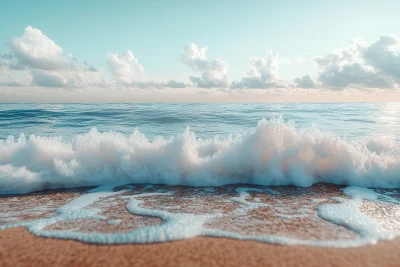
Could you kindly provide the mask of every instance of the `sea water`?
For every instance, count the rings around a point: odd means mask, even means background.
[[[341,246],[355,246],[397,237],[400,224],[397,208],[400,200],[392,196],[400,186],[400,103],[368,103],[306,104],[285,104],[0,104],[0,194],[24,194],[40,190],[95,186],[99,187],[59,207],[57,216],[37,220],[2,224],[2,228],[24,225],[32,232],[41,236],[68,238],[97,243],[127,243],[168,241],[202,235],[249,239],[275,243]],[[243,184],[247,187],[237,186],[222,203],[239,206],[230,211],[232,218],[244,218],[254,211],[273,209],[276,216],[283,220],[299,220],[312,216],[344,227],[357,234],[358,238],[347,240],[302,240],[282,235],[256,235],[207,227],[209,222],[225,216],[224,209],[198,213],[172,212],[177,206],[169,206],[162,210],[146,208],[141,197],[155,199],[169,195],[174,199],[174,191],[157,190],[158,184],[171,186],[180,185],[203,188],[205,195],[217,196],[215,186]],[[125,233],[87,233],[78,231],[50,230],[46,228],[57,223],[78,220],[103,220],[116,227],[123,224],[120,219],[102,216],[102,209],[110,203],[94,208],[86,208],[102,198],[114,198],[125,191],[115,190],[116,185],[132,184],[126,190],[134,190],[136,184],[145,184],[148,191],[125,196],[127,211],[138,216],[159,217],[164,223],[158,226],[150,225]],[[293,185],[307,188],[320,182],[348,186],[343,191],[344,196],[328,198],[313,198],[296,212],[288,211],[279,198],[279,192],[267,187]],[[364,214],[365,201],[374,205],[391,205],[391,217]],[[274,205],[263,200],[265,194],[277,199]],[[269,222],[256,219],[252,223],[265,224]],[[389,189],[383,194],[376,190]],[[252,197],[251,192],[262,194]],[[312,208],[318,205],[314,215]]]
[[[52,189],[114,183],[152,183],[174,185],[211,186],[238,183],[268,185],[288,185],[309,186],[317,182],[322,182],[369,187],[395,188],[400,186],[400,105],[391,103],[331,104],[306,104],[75,104],[0,104],[0,193],[25,193],[43,189]]]

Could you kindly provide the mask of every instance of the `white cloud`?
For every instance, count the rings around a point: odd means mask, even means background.
[[[5,53],[7,54],[0,54],[0,70],[24,70],[25,68],[24,66],[19,64],[13,55],[9,53]]]
[[[386,89],[396,87],[400,80],[400,55],[393,51],[393,47],[399,43],[398,38],[384,36],[370,45],[361,40],[355,40],[349,47],[342,49],[338,49],[322,57],[317,57],[314,60],[320,70],[318,80],[321,86],[335,90],[342,90],[348,88],[375,88]]]
[[[80,62],[70,54],[64,53],[63,49],[38,29],[28,26],[21,36],[13,38],[8,44],[9,52],[0,55],[0,87],[24,87],[29,86],[71,89],[94,87],[102,87],[107,88],[116,87],[152,89],[197,87],[198,88],[216,88],[217,90],[282,88],[287,93],[294,88],[324,88],[333,90],[362,89],[377,89],[400,88],[400,54],[396,48],[400,43],[397,37],[383,36],[373,43],[369,44],[361,40],[356,40],[346,48],[335,50],[323,56],[313,59],[319,71],[315,82],[309,75],[296,78],[293,83],[279,79],[279,69],[282,64],[289,64],[290,60],[282,59],[277,52],[268,51],[265,58],[254,57],[250,59],[250,69],[242,79],[233,82],[228,74],[229,67],[227,63],[220,59],[207,59],[207,47],[200,47],[192,43],[186,45],[180,59],[187,66],[200,75],[189,77],[190,81],[186,82],[172,79],[168,80],[154,80],[146,78],[144,68],[132,52],[128,50],[121,54],[107,53],[107,63],[113,76],[113,80],[105,80],[102,72],[84,62]],[[296,58],[296,62],[303,62],[304,58]]]
[[[64,76],[59,74],[55,72],[49,72],[38,70],[33,70],[32,72],[33,84],[40,86],[47,87],[51,87],[62,88],[67,86],[68,82],[68,81]]]
[[[129,49],[120,55],[113,53],[108,53],[107,58],[108,64],[111,71],[114,77],[118,82],[123,83],[130,84],[139,79],[143,78],[144,69],[142,65],[138,61],[138,60]]]
[[[91,86],[102,87],[106,86],[107,84],[103,77],[102,73],[96,70],[93,70],[93,67],[82,65],[72,65],[66,69],[60,70],[49,70],[31,69],[32,81],[32,85],[36,86],[49,87],[68,89],[83,89]]]
[[[66,68],[68,65],[68,60],[64,57],[62,48],[58,46],[55,42],[50,39],[38,29],[37,29],[30,26],[26,27],[23,35],[19,37],[15,37],[9,44],[10,50],[20,64],[37,69],[50,70]]]
[[[15,59],[11,54],[0,54],[0,86],[16,87],[20,87],[25,85],[29,85],[31,82],[31,77],[29,72],[25,70],[23,66],[16,64]]]
[[[192,70],[201,74],[201,77],[190,77],[190,80],[195,83],[198,88],[228,88],[231,82],[229,76],[227,75],[229,67],[223,60],[217,59],[207,60],[206,55],[207,47],[199,47],[193,43],[189,43],[184,47],[184,52],[181,56],[181,61],[186,65],[192,69]]]
[[[66,57],[63,53],[62,48],[44,34],[38,29],[27,26],[22,36],[13,38],[9,45],[10,52],[0,56],[0,65],[1,71],[6,78],[2,77],[0,79],[1,85],[7,84],[9,86],[26,86],[30,85],[44,87],[52,87],[69,89],[82,88],[95,85],[100,86],[104,81],[100,72],[93,67],[84,62],[82,64],[76,63],[77,60],[71,56]]]
[[[170,88],[183,88],[187,87],[187,84],[181,81],[173,80],[146,80],[144,77],[144,69],[138,60],[129,49],[120,55],[113,53],[108,53],[107,60],[110,70],[113,75],[116,82],[120,85],[127,87],[146,89],[149,88],[157,89]]]
[[[392,78],[397,82],[400,82],[400,53],[394,51],[394,48],[399,45],[400,40],[396,37],[388,36],[383,36],[375,42],[365,49],[363,56],[366,63],[372,66],[379,72]]]
[[[262,58],[254,57],[250,59],[251,68],[248,72],[246,77],[242,78],[241,81],[235,82],[232,84],[232,88],[255,89],[281,88],[287,87],[279,80],[278,70],[281,63],[287,63],[287,60],[281,59],[278,53],[268,50],[266,58]]]
[[[1,56],[0,58],[0,86],[4,86],[11,82],[10,75],[10,69],[8,65],[7,61],[5,61]]]
[[[295,83],[297,88],[301,88],[308,89],[315,88],[316,86],[315,82],[313,81],[309,75],[304,75],[303,77],[295,79]]]
[[[91,68],[82,66],[78,66],[73,68],[62,71],[52,71],[36,70],[32,70],[32,83],[37,86],[50,87],[62,88],[67,89],[84,88],[88,86],[92,86],[103,87],[106,82],[104,81],[100,72],[91,70]]]
[[[0,86],[33,86],[70,89],[93,87],[109,87],[112,85],[111,81],[105,81],[102,73],[95,68],[87,64],[87,62],[79,63],[77,59],[70,54],[64,55],[62,48],[38,29],[27,26],[22,36],[13,38],[9,45],[9,53],[0,55]],[[130,87],[145,88],[183,88],[187,87],[186,83],[180,81],[174,80],[161,81],[153,80],[148,81],[144,79],[144,71],[143,67],[134,56],[129,50],[120,55],[108,52],[107,59],[108,64],[117,84]]]

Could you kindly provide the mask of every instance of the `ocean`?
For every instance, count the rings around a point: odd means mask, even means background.
[[[281,116],[285,122],[293,121],[298,129],[308,129],[314,127],[322,131],[336,135],[344,139],[354,141],[361,140],[366,137],[400,137],[400,103],[282,103],[274,104],[265,104],[0,104],[0,140],[6,139],[10,136],[17,138],[23,133],[27,138],[31,135],[44,136],[60,136],[67,141],[71,141],[75,135],[87,133],[94,127],[100,132],[114,131],[127,135],[132,134],[136,128],[149,139],[159,136],[166,138],[182,134],[188,126],[199,138],[226,138],[230,135],[237,135],[257,126],[259,120],[276,118]]]
[[[24,193],[42,189],[97,185],[113,182],[152,183],[175,185],[218,185],[236,183],[247,183],[265,185],[292,185],[309,186],[319,181],[339,184],[389,188],[400,186],[400,145],[400,103],[289,103],[285,104],[0,104],[0,177],[18,173],[18,177],[0,182],[0,193]]]
[[[77,240],[90,243],[112,244],[164,242],[200,236],[223,237],[281,244],[342,247],[360,246],[394,238],[400,235],[400,103],[286,103],[282,104],[0,104],[0,196],[0,229],[23,226],[38,236]]]

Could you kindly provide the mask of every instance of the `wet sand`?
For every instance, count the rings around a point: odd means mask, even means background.
[[[98,208],[105,219],[87,218],[56,222],[47,226],[45,230],[57,230],[76,231],[84,233],[126,233],[141,227],[161,225],[164,221],[160,218],[136,215],[127,211],[128,197],[134,196],[142,201],[141,207],[169,212],[181,212],[194,214],[221,213],[222,215],[206,222],[205,227],[253,236],[276,234],[300,240],[352,240],[358,238],[358,234],[344,227],[322,219],[317,214],[317,207],[326,204],[335,204],[334,197],[348,198],[342,191],[342,187],[326,184],[317,184],[308,188],[301,188],[290,186],[269,188],[257,186],[238,202],[237,185],[210,188],[154,186],[121,186],[119,194],[101,198],[84,209]],[[353,266],[399,266],[400,258],[400,239],[379,242],[378,244],[353,248],[344,248],[300,246],[284,246],[254,241],[244,241],[224,238],[202,237],[191,238],[180,241],[148,244],[108,245],[89,244],[77,241],[37,237],[22,227],[0,230],[0,266],[159,266]],[[88,192],[88,188],[36,192],[28,195],[4,196],[0,198],[0,226],[9,223],[24,222],[57,216],[57,208]],[[381,203],[364,200],[360,208],[362,212],[375,219],[387,230],[396,231],[400,229],[398,214],[400,210],[399,206],[389,202]],[[247,209],[239,209],[248,203],[264,203],[262,205]],[[145,195],[149,193],[174,191],[174,195]],[[390,195],[398,200],[399,190],[391,190]],[[109,220],[119,221],[110,225]],[[378,192],[385,193],[385,189]]]
[[[199,237],[180,241],[152,244],[118,245],[96,245],[83,243],[71,240],[62,240],[36,237],[24,228],[19,227],[0,231],[0,266],[6,267],[11,266],[320,266],[398,266],[400,259],[400,239],[382,242],[375,245],[355,248],[327,248],[300,246],[282,246],[250,241],[243,241],[221,238]]]

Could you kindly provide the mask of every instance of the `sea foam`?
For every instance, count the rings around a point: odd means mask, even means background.
[[[257,127],[240,134],[232,135],[224,139],[218,138],[200,139],[188,128],[180,135],[167,138],[162,136],[149,140],[136,128],[130,136],[115,132],[99,132],[94,128],[87,133],[76,135],[72,141],[66,141],[61,137],[32,135],[28,138],[22,134],[16,139],[11,136],[6,141],[0,141],[0,194],[25,193],[45,189],[67,188],[94,185],[139,183],[176,185],[213,186],[228,184],[291,185],[306,187],[319,182],[375,188],[398,188],[400,184],[400,144],[395,140],[373,138],[350,142],[331,133],[323,132],[315,128],[297,129],[293,123],[285,123],[282,118],[259,121]]]
[[[332,201],[318,206],[317,210],[311,209],[303,212],[302,217],[285,215],[284,221],[289,224],[294,221],[299,228],[297,218],[313,217],[315,213],[327,223],[332,223],[343,226],[353,232],[355,236],[336,239],[325,238],[317,239],[311,236],[301,238],[279,231],[269,234],[259,230],[250,234],[243,233],[238,229],[227,229],[223,224],[218,226],[209,224],[227,215],[226,219],[232,216],[239,220],[241,215],[248,219],[248,228],[255,223],[271,227],[270,220],[273,220],[273,216],[266,220],[260,220],[251,216],[252,211],[256,211],[267,214],[267,210],[271,209],[285,213],[289,211],[297,212],[301,209],[290,210],[294,207],[277,201],[269,203],[251,201],[251,192],[257,192],[269,199],[279,198],[280,193],[264,188],[239,187],[235,189],[236,196],[228,199],[228,203],[239,203],[238,207],[230,211],[226,209],[224,213],[217,212],[207,200],[208,209],[204,212],[198,212],[191,210],[176,212],[167,210],[165,205],[151,205],[151,199],[162,197],[171,198],[172,203],[178,200],[185,202],[179,195],[179,189],[175,192],[156,189],[151,193],[128,189],[118,190],[113,184],[96,188],[68,202],[57,210],[57,216],[18,223],[0,225],[0,230],[18,226],[25,226],[29,231],[38,236],[65,239],[73,239],[89,243],[104,244],[149,243],[180,240],[200,236],[224,237],[245,240],[251,240],[286,245],[302,245],[336,247],[354,247],[369,244],[374,244],[381,240],[389,240],[400,236],[399,229],[389,229],[385,227],[387,221],[398,225],[399,218],[392,218],[388,217],[382,220],[375,216],[369,216],[361,211],[362,206],[368,204],[368,201],[380,202],[385,206],[389,204],[392,209],[398,205],[379,200],[381,194],[369,189],[352,186],[344,188],[343,192],[347,197],[333,197]],[[107,207],[92,204],[116,197],[126,200],[126,211],[135,216],[156,217],[162,219],[163,223],[159,224],[140,227],[122,232],[102,232],[99,228],[95,231],[83,231],[75,226],[61,230],[56,227],[51,230],[51,226],[60,223],[71,223],[75,221],[82,225],[84,219],[91,219],[97,221],[105,221],[109,224],[117,224],[122,222],[118,219],[110,220],[104,212]],[[318,232],[330,227],[328,224],[323,224],[324,228],[314,230]],[[303,208],[308,200],[297,195],[298,200],[306,200],[303,204]],[[208,193],[206,189],[200,188],[203,193]],[[279,217],[285,214],[275,214]],[[202,196],[197,192],[196,197]],[[219,196],[214,196],[215,201]],[[238,223],[235,219],[232,223]]]

